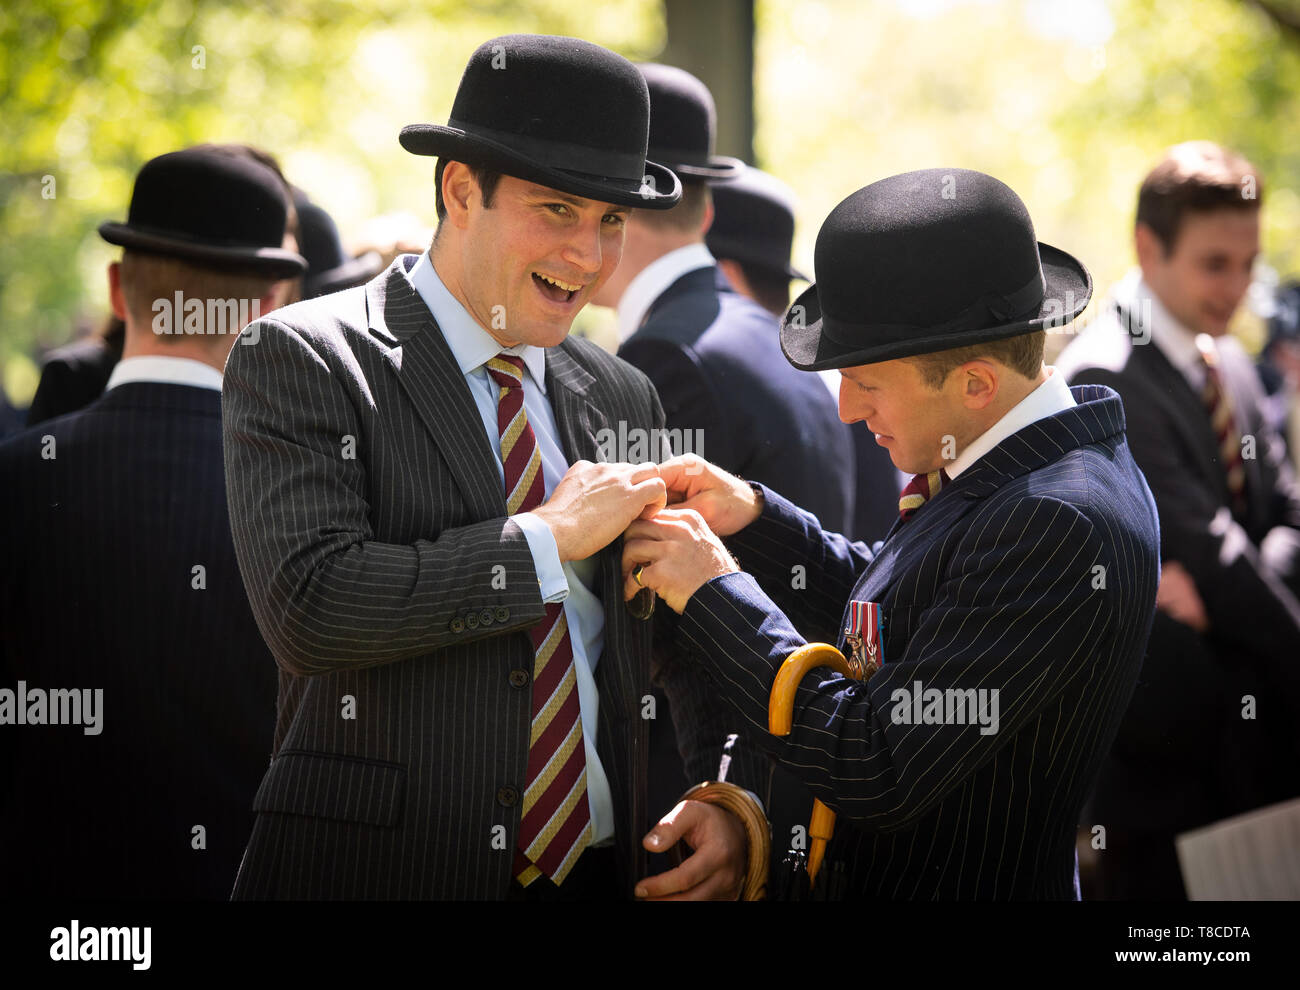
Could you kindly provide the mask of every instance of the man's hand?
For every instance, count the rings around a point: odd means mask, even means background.
[[[655,513],[652,518],[635,521],[626,529],[623,555],[624,597],[629,601],[643,587],[651,588],[679,615],[695,591],[714,577],[737,572],[739,568],[718,537],[705,522],[699,513],[692,509],[664,508]],[[634,575],[639,566],[640,583]]]
[[[546,522],[554,537],[561,562],[586,559],[606,546],[621,534],[633,520],[644,513],[650,515],[666,504],[666,487],[655,464],[594,463],[580,459],[570,467],[545,503],[532,510],[532,514]]]
[[[638,899],[661,900],[737,900],[742,890],[746,873],[747,840],[744,826],[736,816],[717,805],[687,799],[677,804],[643,839],[643,848],[656,853],[665,852],[679,840],[684,840],[695,851],[676,868],[644,879],[636,887],[635,894]]]
[[[1202,600],[1188,571],[1175,561],[1164,561],[1161,565],[1161,575],[1157,590],[1156,607],[1165,612],[1173,619],[1190,627],[1198,633],[1205,634],[1209,629],[1209,620]]]
[[[711,464],[697,455],[685,454],[671,459],[658,466],[659,474],[666,484],[669,504],[675,508],[695,510],[715,533],[723,537],[732,535],[757,519],[762,510],[761,499],[749,484]]]

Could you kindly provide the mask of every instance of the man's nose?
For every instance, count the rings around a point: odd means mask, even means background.
[[[593,223],[584,223],[574,230],[566,245],[563,255],[566,261],[585,273],[592,274],[599,272],[602,266],[603,254],[600,220]]]

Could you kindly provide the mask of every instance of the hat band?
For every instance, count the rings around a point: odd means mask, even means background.
[[[856,336],[857,331],[868,327],[874,333],[895,334],[909,334],[921,331],[932,334],[945,332],[962,328],[977,329],[1029,318],[1041,309],[1046,290],[1046,284],[1041,266],[1035,276],[1021,288],[1004,295],[986,295],[948,321],[934,325],[848,323],[837,319],[823,320],[822,333],[833,342],[845,347],[857,347],[862,343]],[[849,334],[837,333],[841,328]]]
[[[646,160],[644,154],[618,152],[565,142],[537,138],[480,127],[450,118],[447,126],[462,130],[469,139],[479,138],[531,159],[533,163],[550,168],[639,182],[644,178]]]
[[[711,150],[672,148],[655,146],[646,153],[655,160],[684,164],[700,167],[713,167],[714,163],[711,160],[713,155]]]

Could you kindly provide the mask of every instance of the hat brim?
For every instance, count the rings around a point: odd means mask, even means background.
[[[652,181],[648,185],[640,178],[609,177],[543,165],[503,144],[478,135],[470,135],[461,129],[442,125],[416,124],[404,127],[398,136],[402,147],[410,153],[449,159],[487,166],[503,173],[596,201],[643,209],[669,209],[681,199],[681,184],[677,175],[667,167],[648,160],[645,164],[645,174]]]
[[[383,269],[382,257],[377,251],[369,251],[359,257],[348,259],[344,264],[304,280],[303,293],[305,297],[311,298],[363,284],[371,279]]]
[[[949,349],[999,340],[1068,324],[1085,309],[1092,296],[1093,286],[1091,276],[1083,264],[1066,252],[1039,242],[1039,251],[1045,283],[1044,300],[1035,316],[993,326],[974,329],[957,329],[928,333],[922,328],[905,340],[861,347],[844,346],[826,336],[824,322],[833,318],[822,316],[816,282],[798,296],[782,320],[780,335],[782,350],[792,365],[800,370],[813,371],[870,364]],[[855,334],[869,336],[872,324],[848,324],[839,320],[836,335]]]
[[[136,228],[118,222],[103,222],[98,229],[100,236],[109,243],[129,249],[149,253],[176,257],[198,262],[210,267],[226,269],[231,268],[254,271],[276,279],[293,278],[305,272],[308,266],[306,260],[296,253],[282,248],[264,247],[234,247],[213,245]]]
[[[670,160],[666,163],[674,172],[689,179],[701,179],[707,182],[727,182],[739,178],[747,167],[742,160],[726,156],[711,156],[706,164],[675,162]],[[666,158],[670,156],[659,155],[655,157]]]

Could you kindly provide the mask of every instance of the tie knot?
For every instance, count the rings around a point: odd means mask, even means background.
[[[905,522],[922,505],[939,492],[950,479],[943,468],[929,473],[915,475],[900,494],[899,505],[900,516]]]
[[[501,388],[515,388],[522,387],[523,379],[524,363],[522,357],[505,353],[501,353],[487,360],[486,366],[491,377]]]

